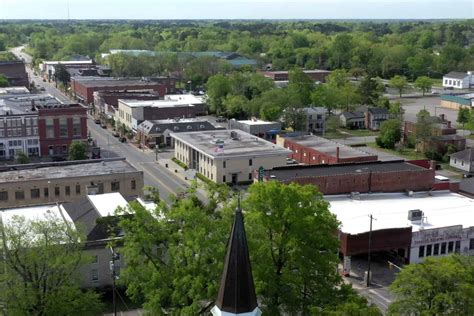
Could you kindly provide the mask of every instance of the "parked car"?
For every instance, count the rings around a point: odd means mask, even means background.
[[[40,87],[39,89],[40,91],[44,91],[47,90],[43,87]]]
[[[121,137],[120,140],[120,142],[125,143],[127,141],[126,137]]]
[[[108,128],[107,127],[107,125],[105,124],[101,124],[101,127],[104,129]]]
[[[101,120],[99,119],[95,119],[94,122],[96,124],[101,124]]]
[[[120,136],[120,134],[119,133],[115,131],[115,133],[114,131],[112,135],[117,138],[121,137]]]

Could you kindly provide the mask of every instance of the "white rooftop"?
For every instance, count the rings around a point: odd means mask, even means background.
[[[265,121],[258,119],[253,119],[249,120],[242,120],[236,121],[243,124],[252,125],[271,125],[276,123],[274,122],[269,121]]]
[[[67,65],[84,64],[92,64],[93,62],[93,60],[73,60],[71,61],[43,61],[42,64],[47,65],[53,65],[62,64]]]
[[[113,216],[115,212],[118,207],[126,208],[128,204],[124,197],[118,192],[114,192],[116,193],[111,193],[95,195],[88,195],[88,198],[95,207],[102,217]]]
[[[20,86],[14,86],[12,87],[4,87],[0,88],[0,95],[15,94],[29,94],[30,92],[26,87]]]
[[[202,97],[198,97],[191,94],[186,94],[182,95],[165,95],[163,100],[125,100],[121,99],[120,101],[130,107],[158,107],[163,108],[168,107],[191,106],[203,104],[205,103]]]
[[[431,196],[426,193],[415,193],[412,197],[402,193],[372,194],[360,194],[360,200],[354,199],[347,195],[341,196],[325,196],[325,198],[330,204],[330,211],[336,215],[341,224],[341,231],[345,233],[356,234],[367,232],[369,231],[369,214],[372,214],[376,220],[373,221],[373,230],[377,230],[393,228],[401,228],[413,226],[412,231],[458,225],[463,225],[464,228],[474,226],[474,199],[446,191],[432,192]],[[420,221],[413,222],[408,220],[408,211],[416,209],[422,210],[426,218],[422,224]]]
[[[30,221],[45,220],[51,215],[57,218],[61,218],[66,221],[73,225],[74,225],[73,221],[65,210],[55,204],[50,204],[48,205],[43,205],[30,207],[26,207],[6,209],[0,211],[0,225],[2,222],[5,226],[12,221],[15,216],[19,216],[24,217],[26,221]]]

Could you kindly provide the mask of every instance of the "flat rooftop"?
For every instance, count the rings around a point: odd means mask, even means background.
[[[4,87],[0,88],[0,96],[4,95],[17,94],[29,94],[30,92],[26,87],[20,86],[15,86],[11,87]]]
[[[47,65],[56,65],[60,64],[67,65],[75,65],[88,64],[92,64],[95,62],[92,60],[71,60],[67,61],[43,61],[42,64]]]
[[[312,135],[303,135],[305,136],[289,137],[284,139],[296,143],[300,145],[317,151],[329,155],[336,156],[337,152],[337,148],[339,148],[339,158],[345,158],[364,157],[375,156],[369,153],[331,140],[316,136]]]
[[[401,160],[399,161],[380,162],[360,163],[351,163],[339,165],[322,165],[302,166],[298,165],[292,166],[278,167],[271,170],[269,172],[273,179],[284,181],[288,181],[294,179],[312,177],[322,177],[349,174],[363,174],[367,173],[413,171],[427,170],[423,168]]]
[[[366,194],[360,194],[360,199],[352,199],[349,195],[339,196],[325,196],[325,198],[330,204],[330,211],[336,215],[341,224],[341,231],[345,233],[356,234],[364,233],[369,231],[369,220],[368,215],[372,214],[375,219],[373,222],[373,230],[378,230],[394,228],[405,228],[411,226],[413,231],[459,225],[466,227],[474,226],[474,199],[458,194],[445,191],[435,192],[428,194],[427,192],[415,193],[412,197],[402,193]],[[425,218],[423,224],[419,221],[412,222],[408,220],[408,211],[417,209],[423,211]]]
[[[0,115],[15,115],[29,113],[34,114],[38,112],[32,110],[32,106],[34,102],[35,107],[68,106],[64,104],[59,100],[53,96],[48,94],[14,94],[0,94]]]
[[[193,95],[165,95],[163,100],[128,100],[118,99],[123,103],[130,107],[153,107],[162,108],[173,107],[192,106],[197,105],[204,104],[204,100]]]
[[[221,158],[251,156],[269,156],[282,155],[286,156],[292,152],[282,147],[240,130],[215,130],[213,131],[205,131],[181,133],[171,133],[172,137],[209,156],[215,158]]]
[[[101,217],[114,216],[115,212],[118,207],[127,208],[128,203],[122,195],[118,191],[113,193],[102,194],[92,195],[88,195],[87,197],[97,210]]]
[[[0,210],[0,223],[8,224],[12,221],[15,216],[20,216],[25,218],[25,220],[30,221],[47,220],[51,218],[51,216],[60,220],[65,220],[71,224],[74,225],[74,224],[70,216],[61,207],[54,204],[47,205],[42,205],[30,207],[13,208]]]
[[[253,120],[242,120],[236,121],[236,122],[247,125],[266,125],[281,124],[277,122],[265,121],[257,119]]]
[[[135,168],[124,159],[116,158],[118,159],[105,159],[101,161],[94,160],[90,160],[82,162],[67,162],[30,164],[26,165],[8,166],[10,168],[16,168],[19,170],[14,170],[0,171],[0,183],[18,182],[68,178],[76,178],[114,174],[138,172]]]
[[[109,87],[132,86],[155,86],[160,84],[159,82],[147,81],[136,79],[108,78],[92,77],[75,77],[71,80],[81,84],[87,87]]]

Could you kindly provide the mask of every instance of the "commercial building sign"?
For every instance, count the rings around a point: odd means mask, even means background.
[[[421,230],[417,232],[412,232],[412,246],[416,246],[420,245],[436,243],[453,240],[461,240],[462,236],[462,225],[455,225],[457,226],[444,227],[435,229],[431,229]]]

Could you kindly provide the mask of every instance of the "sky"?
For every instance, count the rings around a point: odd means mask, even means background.
[[[474,19],[474,0],[0,0],[0,19],[67,19],[69,5],[69,19],[75,19]]]

